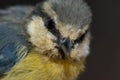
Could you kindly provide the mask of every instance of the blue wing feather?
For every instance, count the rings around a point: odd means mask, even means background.
[[[14,65],[15,65],[17,58],[16,52],[17,54],[16,50],[15,52],[16,48],[15,45],[11,43],[6,45],[1,49],[0,50],[0,73],[3,73],[8,70]]]
[[[12,22],[14,21],[6,20],[5,16],[3,19],[4,20],[0,22],[0,75],[8,71],[22,58],[28,53],[29,49],[28,44],[29,46],[29,42],[28,42],[26,37],[23,35],[21,35],[23,30],[21,29],[24,29],[20,27],[25,26],[18,23]]]

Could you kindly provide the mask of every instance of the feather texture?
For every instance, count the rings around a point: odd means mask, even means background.
[[[21,59],[27,54],[28,50],[27,46],[28,44],[27,40],[26,39],[22,34],[22,29],[20,24],[13,23],[7,22],[1,22],[0,25],[0,74],[1,74],[7,71],[13,66]]]
[[[33,6],[22,6],[16,5],[18,6],[12,6],[5,9],[1,9],[0,12],[0,22],[3,21],[1,22],[6,21],[15,22],[19,23],[24,22],[31,13],[33,9]]]
[[[1,80],[75,80],[79,74],[80,71],[81,73],[84,69],[84,58],[82,58],[80,62],[71,61],[67,59],[66,60],[62,60],[56,59],[58,60],[53,60],[46,56],[41,55],[35,51],[33,50],[27,57],[12,69],[4,79]]]
[[[89,24],[91,21],[91,13],[90,9],[87,5],[83,0],[41,0],[41,1],[35,8],[30,6],[17,6],[8,8],[5,10],[0,10],[0,74],[6,73],[7,75],[1,80],[75,80],[78,76],[84,69],[84,64],[86,56],[89,54],[89,50],[90,36],[88,31],[88,33],[84,33],[88,28]],[[67,39],[68,42],[67,45],[71,44],[71,48],[69,50],[68,55],[65,55],[65,49],[67,48],[63,47],[67,44],[62,43]],[[54,21],[53,22],[55,23],[54,26],[56,30],[49,29],[46,27],[53,27],[53,25],[50,25],[46,26],[46,25],[49,21],[49,19]],[[76,41],[74,45],[74,41],[81,38],[82,34],[83,36],[82,41],[80,42]],[[60,35],[59,37],[54,35],[56,35],[59,33],[52,34],[57,30],[58,30]],[[30,48],[32,43],[33,46],[32,49]],[[27,24],[25,22],[28,20]],[[28,37],[27,35],[29,35],[29,39]],[[32,50],[29,52],[27,51]],[[31,44],[28,43],[31,42]]]

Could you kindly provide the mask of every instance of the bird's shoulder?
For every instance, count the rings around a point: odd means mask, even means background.
[[[29,50],[29,46],[28,48],[29,43],[26,37],[23,33],[24,33],[22,29],[24,29],[21,27],[25,26],[17,23],[9,22],[10,21],[6,22],[8,21],[4,22],[0,22],[0,75],[6,72],[7,71],[8,71],[18,62],[25,56],[26,56]]]

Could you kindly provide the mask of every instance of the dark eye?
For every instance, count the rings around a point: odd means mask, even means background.
[[[83,41],[85,37],[88,32],[88,30],[86,30],[85,33],[84,33],[81,35],[75,40],[74,39],[74,44],[79,43]]]
[[[47,19],[47,21],[45,21],[45,25],[49,32],[50,32],[58,38],[60,38],[61,35],[59,31],[56,27],[56,25],[53,19]]]
[[[50,19],[46,21],[45,25],[47,28],[47,29],[51,31],[52,30],[55,28],[55,21],[54,23],[53,19]]]

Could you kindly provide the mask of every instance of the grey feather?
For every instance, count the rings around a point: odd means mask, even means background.
[[[49,0],[49,2],[52,6],[54,10],[58,16],[61,21],[67,24],[71,24],[70,23],[75,25],[80,26],[78,27],[84,26],[90,23],[91,22],[91,18],[92,16],[91,11],[87,4],[82,0]]]
[[[31,13],[33,9],[33,6],[22,6],[16,5],[18,6],[12,6],[5,9],[1,9],[0,12],[0,21],[4,21],[17,22],[24,22],[26,19]]]

